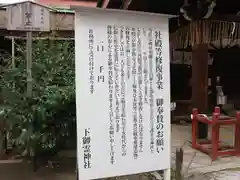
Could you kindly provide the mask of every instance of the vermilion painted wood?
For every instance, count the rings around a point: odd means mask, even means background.
[[[87,1],[82,0],[84,1],[68,0],[37,0],[35,1],[41,4],[46,5],[62,6],[69,6],[67,7],[74,6],[79,6],[92,7],[96,7],[97,5],[97,0],[95,1],[89,1],[85,0]]]
[[[212,119],[206,116],[207,115],[199,114],[197,109],[193,109],[192,114],[193,115],[192,122],[192,148],[197,149],[201,151],[210,155],[213,161],[217,159],[217,157],[222,156],[239,156],[240,154],[240,140],[237,138],[240,138],[240,112],[236,112],[236,118],[228,117],[221,117],[220,112],[220,108],[216,106],[212,115]],[[227,146],[225,145],[221,145],[219,138],[220,125],[234,125],[235,131],[235,138],[234,136],[235,142],[234,147]],[[197,127],[199,122],[205,123],[206,124],[212,128],[212,136],[211,140],[209,140],[201,141],[197,139],[198,129]]]

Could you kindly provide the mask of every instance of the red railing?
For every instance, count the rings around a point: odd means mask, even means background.
[[[240,112],[236,112],[236,117],[221,116],[220,112],[220,108],[216,107],[213,113],[210,117],[204,114],[199,114],[198,110],[197,109],[193,109],[192,120],[192,148],[197,149],[201,151],[210,155],[212,159],[212,160],[216,160],[218,156],[224,156],[228,155],[233,156],[239,156],[240,154]],[[235,142],[233,147],[232,147],[228,145],[224,145],[220,143],[219,138],[220,125],[234,125],[235,129],[235,138],[234,136]],[[212,129],[212,135],[211,140],[200,140],[197,138],[198,130],[198,124],[199,122],[204,123],[211,127]]]

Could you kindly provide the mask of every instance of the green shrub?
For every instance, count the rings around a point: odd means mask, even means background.
[[[75,103],[75,94],[74,45],[73,41],[38,40],[33,42],[33,63],[32,67],[33,85],[33,93],[32,97],[27,97],[26,92],[27,83],[25,46],[22,44],[17,47],[16,68],[14,69],[9,68],[2,73],[1,78],[0,87],[2,91],[2,96],[4,101],[5,111],[5,117],[8,129],[15,144],[25,155],[29,155],[29,152],[33,152],[37,149],[42,151],[54,149],[62,147],[70,136],[75,136],[75,134],[71,134],[71,132],[75,132],[75,120],[76,116]]]

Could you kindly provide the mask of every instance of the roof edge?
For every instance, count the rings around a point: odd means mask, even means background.
[[[91,10],[97,11],[100,12],[106,11],[111,12],[122,12],[122,13],[126,12],[138,15],[145,15],[160,16],[165,17],[170,19],[171,18],[178,17],[174,15],[165,14],[155,13],[148,12],[136,11],[121,9],[110,9],[106,8],[94,7],[90,7],[74,6],[70,6],[70,8],[76,11],[86,11],[84,12]]]
[[[0,8],[7,8],[7,7],[16,5],[20,4],[29,3],[37,5],[48,9],[54,11],[56,11],[56,9],[50,7],[36,2],[32,1],[23,1],[14,3],[4,4],[0,5]]]

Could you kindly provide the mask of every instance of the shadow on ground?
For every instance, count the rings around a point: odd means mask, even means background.
[[[41,167],[37,172],[33,172],[31,164],[27,162],[19,162],[8,160],[10,161],[4,161],[0,162],[0,179],[3,180],[25,180],[23,179],[32,180],[76,180],[76,176],[75,169],[76,162],[75,159],[69,158],[65,159],[60,162],[59,167],[52,168],[46,167]]]

